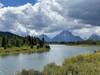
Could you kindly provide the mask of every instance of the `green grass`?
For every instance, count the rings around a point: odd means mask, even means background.
[[[0,56],[7,55],[17,54],[22,53],[39,53],[49,51],[49,49],[47,48],[31,48],[27,46],[25,47],[24,45],[23,47],[19,47],[21,48],[17,47],[8,48],[6,49],[0,48]]]
[[[16,74],[19,75],[100,75],[100,52],[95,52],[97,53],[89,54],[85,54],[70,58],[66,59],[65,60],[62,66],[58,66],[54,64],[48,64],[41,73],[37,71],[32,70],[26,71],[25,70],[20,73]]]

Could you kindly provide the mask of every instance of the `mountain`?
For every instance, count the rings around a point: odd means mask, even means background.
[[[95,34],[94,34],[90,36],[88,40],[99,40],[100,42],[100,36]]]
[[[71,42],[82,41],[82,39],[80,37],[76,36],[74,36],[71,32],[67,31],[62,31],[61,33],[55,36],[52,40],[54,42]]]
[[[41,41],[43,38],[44,38],[46,42],[50,42],[52,40],[46,35],[43,34],[38,37]]]

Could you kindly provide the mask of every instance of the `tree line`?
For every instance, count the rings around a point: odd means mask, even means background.
[[[35,46],[38,48],[44,47],[44,46],[46,43],[44,39],[44,37],[41,41],[39,38],[30,36],[23,37],[15,36],[4,36],[0,37],[0,47],[4,48],[5,49],[14,47],[18,47],[27,46],[31,48],[33,48]],[[50,47],[48,46],[46,45],[46,47]]]
[[[86,40],[82,41],[72,42],[65,42],[67,43],[61,42],[68,45],[82,45],[80,44],[87,45],[100,45],[100,40]]]

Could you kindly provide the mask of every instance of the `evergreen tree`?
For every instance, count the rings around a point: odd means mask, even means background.
[[[5,50],[7,47],[7,41],[8,43],[7,38],[6,36],[2,38],[2,46]]]
[[[20,47],[20,43],[21,43],[17,38],[16,43],[16,47]]]

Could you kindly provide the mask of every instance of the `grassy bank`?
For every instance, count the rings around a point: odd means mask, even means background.
[[[54,64],[50,64],[46,66],[42,72],[34,71],[35,70],[30,70],[28,71],[24,70],[20,73],[16,74],[19,75],[100,75],[100,52],[95,52],[97,53],[90,54],[80,55],[76,57],[68,58],[70,59],[65,59],[65,60],[62,66],[58,66]]]
[[[5,49],[1,48],[0,49],[0,56],[7,55],[17,54],[22,53],[39,53],[49,51],[49,48],[33,48],[27,47],[23,46],[25,47],[14,47]]]

